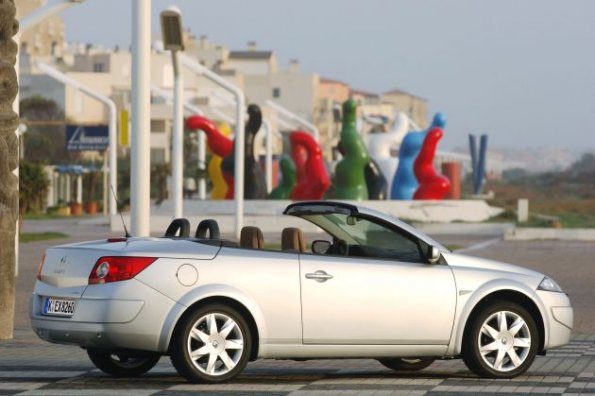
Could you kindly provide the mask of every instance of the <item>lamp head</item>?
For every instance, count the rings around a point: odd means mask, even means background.
[[[183,51],[184,49],[183,35],[181,13],[180,8],[173,6],[171,6],[160,13],[163,45],[166,50],[175,51]]]

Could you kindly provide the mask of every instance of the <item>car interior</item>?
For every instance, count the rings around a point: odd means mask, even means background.
[[[383,259],[393,259],[410,262],[425,262],[424,255],[418,243],[403,236],[395,238],[385,232],[375,229],[366,230],[361,240],[347,235],[343,238],[335,236],[340,232],[332,233],[326,230],[328,236],[331,241],[323,239],[313,240],[309,250],[306,238],[302,230],[296,227],[288,227],[282,229],[280,251],[285,252],[354,257],[365,257]],[[192,240],[201,243],[216,243],[228,247],[237,247],[245,249],[251,249],[279,251],[275,246],[266,246],[261,229],[255,226],[244,226],[241,230],[239,243],[229,240],[222,239],[217,221],[213,219],[205,219],[198,224],[193,238],[190,237],[190,221],[185,218],[178,218],[173,220],[166,230],[164,237],[168,238]]]

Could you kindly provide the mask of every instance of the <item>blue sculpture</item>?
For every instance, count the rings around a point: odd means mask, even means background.
[[[393,179],[390,196],[391,199],[404,200],[412,200],[415,192],[418,187],[418,183],[414,173],[413,164],[418,155],[426,135],[428,131],[436,127],[443,129],[446,125],[446,118],[443,113],[439,112],[435,114],[430,126],[426,130],[414,132],[410,132],[404,137],[399,150],[399,161],[397,170]]]

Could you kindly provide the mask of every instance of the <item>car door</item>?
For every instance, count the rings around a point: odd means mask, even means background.
[[[421,242],[413,237],[361,218],[356,221],[341,220],[338,214],[328,218],[339,228],[349,230],[350,234],[343,234],[345,239],[349,238],[349,251],[338,255],[300,254],[300,267],[303,333],[303,343],[308,344],[415,344],[444,345],[448,343],[453,325],[456,301],[456,288],[452,271],[445,263],[429,264],[421,255]]]
[[[350,257],[336,257],[301,254],[300,265],[302,300],[303,340],[305,344],[432,344],[436,345],[447,344],[452,330],[456,296],[453,274],[448,266]]]

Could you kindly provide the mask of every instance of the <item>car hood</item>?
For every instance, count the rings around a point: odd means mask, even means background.
[[[443,254],[450,267],[457,268],[464,268],[493,271],[517,274],[538,278],[539,282],[545,275],[541,273],[524,267],[483,258],[449,252]]]

